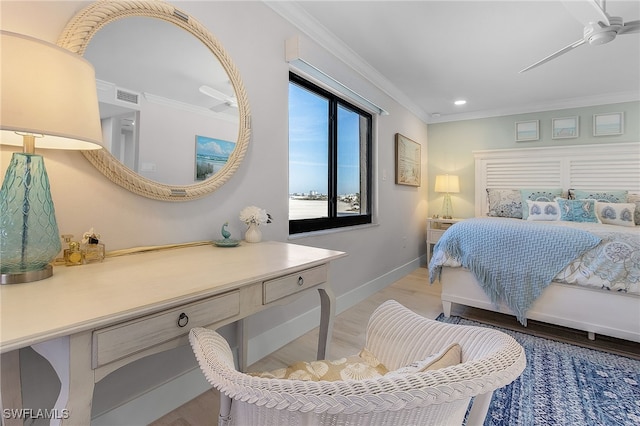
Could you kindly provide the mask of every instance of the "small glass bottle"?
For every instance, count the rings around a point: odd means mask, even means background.
[[[82,253],[80,249],[80,244],[75,241],[70,241],[68,248],[64,250],[65,265],[70,266],[81,265],[83,262],[83,257]]]
[[[88,238],[88,242],[82,245],[82,249],[84,261],[84,263],[102,262],[105,257],[105,245],[98,240],[92,237]]]

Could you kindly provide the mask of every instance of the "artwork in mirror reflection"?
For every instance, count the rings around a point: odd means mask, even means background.
[[[224,167],[235,147],[237,143],[229,141],[203,136],[196,135],[196,149],[195,180],[198,181],[206,180]]]
[[[139,175],[156,182],[172,185],[189,185],[194,183],[194,164],[196,164],[196,181],[202,181],[212,176],[223,167],[236,144],[228,141],[237,139],[239,124],[239,114],[235,94],[228,75],[210,49],[189,32],[173,24],[160,19],[136,16],[123,18],[112,22],[98,31],[88,45],[85,56],[95,67],[105,148],[124,165]],[[210,141],[218,141],[221,155],[214,163],[195,158],[200,152],[193,149],[193,134],[208,135]],[[214,171],[197,171],[199,163]]]

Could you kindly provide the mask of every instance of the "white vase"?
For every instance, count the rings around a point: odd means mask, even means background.
[[[248,228],[245,234],[245,241],[251,243],[257,243],[261,241],[262,239],[262,233],[260,229],[258,224],[251,223]]]

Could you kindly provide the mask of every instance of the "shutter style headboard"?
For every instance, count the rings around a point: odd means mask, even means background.
[[[562,188],[565,193],[569,189],[581,189],[610,190],[621,189],[636,193],[640,193],[640,142],[627,143],[580,145],[567,146],[474,151],[475,163],[475,216],[486,216],[488,209],[486,188],[522,189],[527,188]]]

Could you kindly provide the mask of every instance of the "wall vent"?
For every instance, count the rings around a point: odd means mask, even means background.
[[[116,89],[116,99],[126,102],[138,105],[139,103],[139,95],[136,93],[129,92],[121,89]]]

